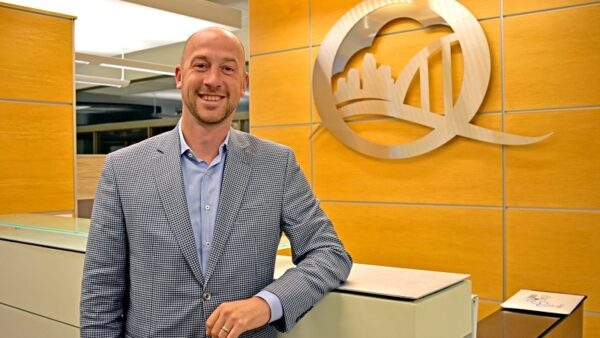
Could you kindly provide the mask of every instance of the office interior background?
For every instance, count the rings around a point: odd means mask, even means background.
[[[218,1],[242,9],[247,30],[238,33],[247,44],[250,84],[249,94],[238,111],[236,128],[293,147],[303,170],[355,262],[360,263],[471,274],[473,293],[480,296],[479,319],[499,309],[500,303],[522,288],[587,295],[584,316],[584,337],[600,337],[600,49],[600,1],[555,0],[460,0],[480,22],[490,46],[492,73],[485,99],[472,123],[489,128],[533,137],[553,132],[545,141],[525,146],[504,146],[458,137],[432,152],[411,159],[385,160],[365,156],[344,146],[320,125],[320,118],[312,100],[312,67],[324,37],[341,16],[361,1],[350,0],[308,1],[251,0],[247,2]],[[0,5],[0,214],[75,212],[78,200],[91,200],[105,153],[173,127],[182,109],[171,76],[125,72],[132,83],[126,88],[74,84],[74,72],[119,77],[120,70],[96,70],[84,65],[74,65],[73,18]],[[371,49],[380,64],[391,65],[394,78],[422,47],[452,31],[448,28],[423,29],[412,20],[398,20],[386,26]],[[426,134],[431,129],[403,121],[377,118],[350,122],[351,128],[366,138],[384,144],[410,143]],[[129,105],[142,105],[153,122],[112,121],[84,126],[81,105],[99,109],[104,103],[123,109]],[[125,58],[172,65],[178,64],[182,42],[126,54]],[[431,111],[443,111],[441,57],[430,58]],[[462,69],[460,48],[452,48],[453,88],[460,88]],[[418,82],[409,91],[407,102],[419,105]],[[364,51],[352,58],[351,67],[360,67]]]

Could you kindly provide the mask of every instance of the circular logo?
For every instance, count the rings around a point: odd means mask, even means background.
[[[501,144],[527,144],[537,142],[549,136],[529,137],[509,134],[487,129],[471,124],[470,121],[477,112],[486,94],[490,76],[490,52],[485,35],[477,20],[465,7],[453,0],[408,1],[404,0],[368,0],[361,3],[348,12],[333,26],[320,47],[313,74],[313,95],[323,126],[345,145],[363,154],[379,158],[394,159],[414,157],[436,149],[458,135],[483,141]],[[415,20],[425,27],[437,25],[449,26],[453,32],[426,46],[411,59],[397,79],[392,79],[389,66],[377,66],[374,55],[367,53],[360,69],[350,69],[346,80],[340,79],[336,93],[332,92],[332,77],[344,70],[349,60],[360,50],[371,47],[379,30],[388,23],[401,17]],[[405,120],[432,128],[428,134],[410,143],[391,145],[378,144],[363,138],[348,126],[345,119],[362,115],[376,115]],[[444,111],[442,115],[430,112],[428,79],[422,75],[428,73],[428,57],[442,50]],[[463,83],[457,99],[453,101],[450,46],[454,41],[460,44],[464,65]],[[421,74],[421,107],[414,107],[404,103],[408,88],[417,71]]]

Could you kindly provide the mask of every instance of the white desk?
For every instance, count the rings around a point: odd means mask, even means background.
[[[466,275],[404,269],[355,264],[347,283],[323,298],[298,324],[290,333],[279,335],[288,338],[385,337],[406,338],[461,338],[471,336],[471,285]],[[33,337],[64,338],[79,337],[79,300],[84,256],[87,238],[86,234],[89,221],[59,218],[41,215],[0,215],[0,223],[11,224],[40,225],[46,227],[45,232],[26,227],[0,226],[0,337],[28,338]],[[275,278],[280,276],[293,265],[289,257],[278,255]]]
[[[282,338],[326,338],[337,337],[352,338],[356,337],[399,338],[462,338],[471,336],[472,315],[471,286],[468,275],[355,264],[346,283],[333,292],[326,295],[288,334],[278,334]],[[276,271],[276,277],[293,265],[288,257],[279,256]]]

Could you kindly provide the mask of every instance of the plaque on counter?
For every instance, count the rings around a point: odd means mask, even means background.
[[[539,291],[523,289],[518,292],[506,301],[501,304],[502,308],[516,310],[521,310],[568,315],[587,297],[582,295],[576,295]]]

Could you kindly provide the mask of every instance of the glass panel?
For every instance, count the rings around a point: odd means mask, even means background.
[[[100,132],[98,133],[99,143],[99,153],[106,154],[136,143],[142,141],[148,137],[147,132],[147,128],[136,128],[134,129],[129,129],[112,131]]]
[[[4,215],[0,215],[0,238],[6,237],[2,230],[28,230],[41,233],[47,233],[71,236],[87,237],[90,226],[90,219],[65,217],[40,214],[8,214]],[[289,249],[290,245],[289,241],[283,234],[279,245],[278,250]],[[13,231],[9,236],[13,239],[20,234]],[[35,244],[45,245],[39,241],[40,237],[36,237]],[[27,231],[22,233],[24,237],[29,237]]]
[[[7,214],[5,215],[0,215],[0,226],[18,229],[23,229],[65,234],[83,236],[87,237],[89,229],[90,219],[75,218],[58,216],[54,216],[42,214]]]
[[[88,132],[86,133],[78,133],[77,136],[77,154],[93,154],[93,134],[92,132]]]

